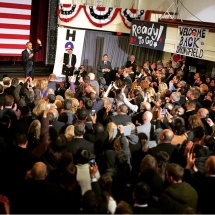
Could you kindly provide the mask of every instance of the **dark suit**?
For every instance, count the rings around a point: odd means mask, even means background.
[[[111,62],[107,61],[106,64],[103,60],[99,62],[97,66],[97,73],[98,71],[97,75],[98,79],[100,77],[104,77],[106,80],[106,84],[109,85],[111,81],[111,71],[112,69]],[[103,69],[110,69],[110,72],[102,72]]]
[[[34,57],[29,58],[30,53],[34,53],[33,54],[36,52],[40,51],[42,49],[42,45],[41,45],[37,48],[35,48],[31,49],[28,53],[28,49],[26,49],[23,51],[22,52],[22,61],[24,66],[25,76],[26,77],[31,76],[33,80],[34,76]]]
[[[135,72],[130,74],[132,81],[136,80],[135,79],[136,73],[137,62],[136,61],[130,62],[132,61],[127,61],[125,67],[127,68],[132,67],[132,71]]]
[[[126,124],[126,122],[131,122],[131,117],[129,115],[125,114],[117,114],[119,115],[112,116],[110,117],[110,121],[115,123],[117,125],[121,125],[125,126]]]
[[[94,145],[94,143],[88,141],[83,138],[76,138],[72,139],[69,143],[68,141],[68,146],[67,151],[71,153],[74,157],[74,161],[75,163],[77,162],[77,158],[76,155],[79,149],[82,148],[83,148],[89,151],[90,153],[95,154]]]
[[[123,81],[125,84],[129,89],[130,90],[132,84],[132,80],[129,74],[127,77],[125,77]]]
[[[157,158],[157,154],[161,151],[164,151],[168,154],[170,158],[170,162],[176,162],[178,158],[178,150],[176,146],[171,144],[172,143],[161,143],[157,145],[157,146],[150,149],[149,149],[148,153],[155,157],[156,158]]]
[[[78,70],[74,72],[74,75],[76,75],[76,80],[75,85],[79,85],[79,80],[82,76],[83,77],[87,75],[87,71],[85,71],[85,70],[81,72],[82,71]]]
[[[63,74],[65,74],[65,72],[68,72],[68,75],[73,75],[74,67],[75,69],[76,59],[76,55],[72,54],[71,65],[73,67],[69,68],[65,65],[70,65],[69,59],[69,55],[68,53],[64,53],[63,69]]]

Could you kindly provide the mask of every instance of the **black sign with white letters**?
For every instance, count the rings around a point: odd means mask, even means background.
[[[166,37],[166,33],[167,25],[165,24],[154,22],[150,22],[137,20],[133,20],[132,23],[130,35],[130,44],[133,45],[141,46],[147,48],[163,51],[164,46]]]

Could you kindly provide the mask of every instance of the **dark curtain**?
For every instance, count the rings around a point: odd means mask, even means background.
[[[41,39],[43,45],[43,49],[39,52],[36,53],[34,58],[35,62],[43,62],[45,61],[46,51],[46,44],[47,30],[48,16],[48,12],[49,0],[32,0],[31,22],[30,35],[30,40],[32,43],[33,47],[36,47],[37,45],[37,38]],[[22,61],[22,57],[15,57],[15,60],[13,57],[7,56],[0,56],[0,61]],[[23,51],[25,48],[26,47],[23,47]]]
[[[129,36],[119,36],[113,35],[109,32],[86,31],[81,62],[85,65],[87,71],[97,73],[96,68],[98,63],[102,58],[102,54],[108,54],[108,58],[112,65],[112,68],[124,66],[129,57],[129,55],[134,54],[137,62],[141,65],[147,60],[151,62],[156,62],[157,60],[162,58],[162,52],[157,50],[142,48],[144,47],[134,46],[129,44]]]
[[[36,53],[34,58],[35,62],[43,62],[45,61],[46,51],[46,44],[47,32],[48,18],[48,14],[49,0],[32,0],[32,6],[31,23],[30,40],[32,43],[33,47],[37,46],[37,38],[38,38],[42,41],[43,49],[40,51]]]

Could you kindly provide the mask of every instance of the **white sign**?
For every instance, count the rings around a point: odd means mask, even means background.
[[[208,31],[207,29],[199,28],[184,26],[179,26],[178,29],[178,42],[176,46],[176,53],[181,55],[185,55],[190,57],[203,59],[206,45],[206,40]]]
[[[62,73],[64,53],[68,53],[67,52],[65,48],[68,44],[72,44],[73,46],[73,54],[77,55],[76,56],[76,63],[75,67],[78,68],[81,64],[81,60],[83,48],[84,41],[85,35],[85,30],[79,30],[66,28],[60,27],[58,28],[57,45],[55,60],[54,70],[53,72],[59,77],[64,76]]]

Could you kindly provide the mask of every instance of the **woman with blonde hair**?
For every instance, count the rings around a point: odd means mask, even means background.
[[[74,131],[74,125],[69,125],[66,129],[64,133],[65,137],[66,137],[67,141],[71,141],[74,137],[75,136]]]
[[[114,133],[114,129],[117,129],[117,125],[115,123],[111,122],[110,121],[107,125],[106,130],[107,131],[109,135],[109,139],[108,142],[111,143],[112,143],[113,139],[114,141],[114,135],[113,137]]]
[[[74,92],[69,89],[68,88],[65,92],[64,97],[65,95],[65,99],[70,99],[74,98]]]
[[[72,103],[71,112],[74,114],[76,114],[77,110],[79,106],[79,102],[78,99],[74,98],[71,98]]]
[[[158,87],[158,91],[159,93],[163,93],[167,88],[168,90],[168,87],[166,83],[165,82],[161,82]]]
[[[28,143],[27,148],[31,151],[36,148],[37,144],[38,145],[40,141],[41,128],[41,124],[39,120],[33,120],[29,127],[28,132]]]
[[[44,98],[46,97],[48,90],[48,80],[45,78],[41,80],[40,93],[41,91],[41,97]]]
[[[38,118],[42,117],[43,111],[47,109],[47,102],[43,99],[42,98],[34,108],[32,112],[37,118]]]
[[[204,126],[202,122],[200,117],[197,116],[197,114],[193,115],[191,115],[188,120],[188,129],[189,127],[188,136],[188,141],[193,141],[194,137],[194,130],[199,127],[203,128],[201,129],[204,130]]]

